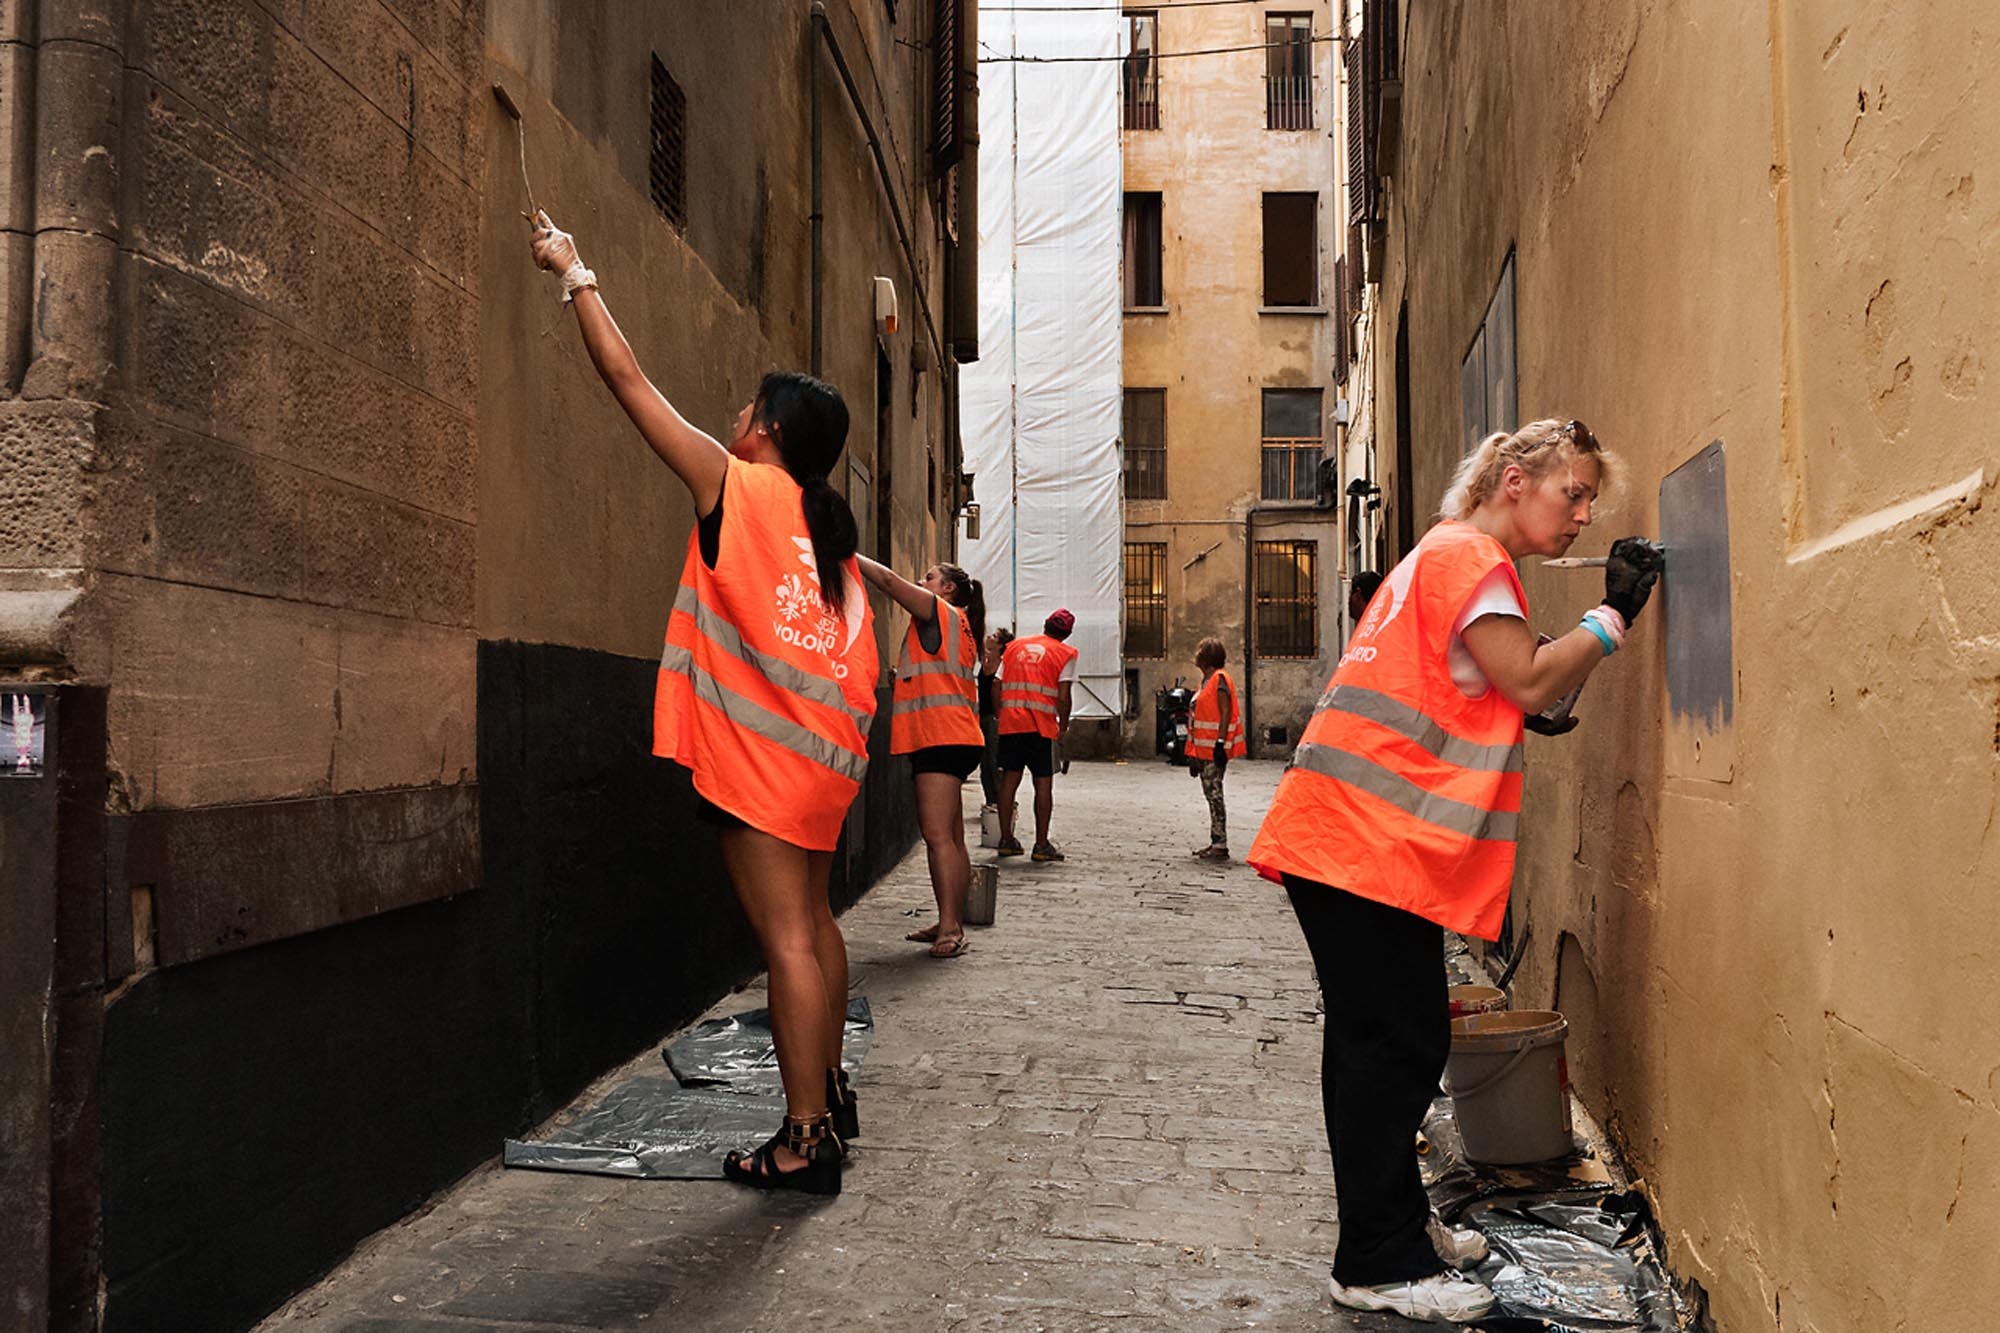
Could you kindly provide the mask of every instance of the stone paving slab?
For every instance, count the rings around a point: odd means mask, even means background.
[[[657,1181],[482,1168],[413,1217],[370,1238],[349,1261],[262,1326],[353,1333],[438,1333],[442,1330],[907,1328],[956,1330],[1243,1329],[1412,1330],[1410,1321],[1335,1310],[1325,1292],[1334,1234],[1331,1171],[1318,1102],[1319,1031],[1311,966],[1281,891],[1240,865],[1192,861],[1208,825],[1197,782],[1160,762],[1079,764],[1058,781],[1054,833],[1067,862],[1001,861],[996,920],[958,960],[933,961],[901,935],[932,917],[922,847],[844,917],[855,990],[872,1001],[876,1042],[856,1082],[864,1131],[837,1199],[759,1194],[720,1182]],[[1282,766],[1247,761],[1229,769],[1233,847],[1247,848]],[[755,989],[725,998],[710,1018],[764,1003]],[[622,1072],[657,1069],[666,1034]]]

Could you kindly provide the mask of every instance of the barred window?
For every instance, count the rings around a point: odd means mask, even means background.
[[[1124,494],[1128,500],[1163,499],[1167,497],[1164,389],[1125,389],[1123,401]]]
[[[1257,655],[1264,658],[1309,658],[1317,656],[1317,542],[1304,540],[1258,541],[1255,546],[1255,591]]]
[[[1317,498],[1319,464],[1322,456],[1321,391],[1317,389],[1264,389],[1262,395],[1262,498],[1272,500],[1312,500]]]
[[[1127,130],[1156,130],[1160,128],[1159,108],[1158,23],[1157,11],[1126,11],[1122,43],[1121,84],[1122,127]]]
[[[651,201],[663,216],[676,227],[685,228],[687,220],[686,187],[687,98],[655,54],[651,61],[649,178]]]
[[[1163,542],[1126,542],[1123,546],[1123,574],[1125,613],[1123,653],[1126,658],[1164,658],[1166,643],[1167,579],[1167,544]]]
[[[1267,130],[1305,130],[1313,128],[1312,45],[1312,16],[1308,13],[1271,13],[1266,15],[1265,35],[1266,55]]]

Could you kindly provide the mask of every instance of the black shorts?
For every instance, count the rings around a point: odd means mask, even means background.
[[[919,749],[909,754],[913,774],[941,773],[951,775],[962,783],[978,767],[983,755],[983,745],[938,745]]]
[[[1002,772],[1020,772],[1024,769],[1037,778],[1050,778],[1053,773],[1053,744],[1051,739],[1036,732],[1002,733],[998,739],[997,762]]]
[[[747,821],[715,804],[707,798],[697,794],[696,818],[719,829],[749,828]]]

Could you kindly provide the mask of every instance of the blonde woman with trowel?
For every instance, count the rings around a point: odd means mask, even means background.
[[[1605,561],[1605,599],[1565,635],[1537,642],[1514,562],[1525,556],[1561,557],[1587,524],[1613,462],[1582,422],[1546,420],[1487,437],[1461,466],[1441,505],[1441,518],[1376,591],[1305,733],[1249,855],[1249,864],[1286,887],[1319,975],[1326,1012],[1322,1091],[1335,1172],[1339,1230],[1330,1287],[1338,1305],[1468,1323],[1491,1310],[1492,1291],[1452,1269],[1472,1267],[1487,1251],[1477,1231],[1450,1229],[1431,1212],[1416,1162],[1414,1138],[1439,1082],[1450,1047],[1443,931],[1497,938],[1511,884],[1522,781],[1523,733],[1531,717],[1552,710],[1535,729],[1559,735],[1576,724],[1559,705],[1620,645],[1662,571],[1661,551],[1638,536],[1618,540]]]

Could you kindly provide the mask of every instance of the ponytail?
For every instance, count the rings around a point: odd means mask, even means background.
[[[845,564],[858,550],[858,528],[848,502],[823,476],[803,481],[801,499],[808,532],[811,537],[823,600],[832,610],[844,614],[847,588]]]
[[[814,552],[822,599],[829,608],[844,615],[847,592],[844,564],[858,549],[859,529],[846,499],[826,480],[843,450],[850,418],[841,393],[825,381],[797,372],[774,371],[763,376],[752,411],[753,419],[768,427],[786,470],[801,487],[801,503]]]
[[[1440,518],[1465,521],[1497,492],[1507,466],[1519,466],[1531,478],[1538,480],[1565,457],[1594,459],[1599,465],[1600,484],[1609,487],[1614,461],[1582,422],[1545,419],[1530,423],[1513,432],[1498,432],[1488,435],[1460,464],[1440,503]]]
[[[952,604],[965,612],[975,643],[984,643],[986,611],[982,584],[958,565],[941,562],[937,568],[955,587]]]

